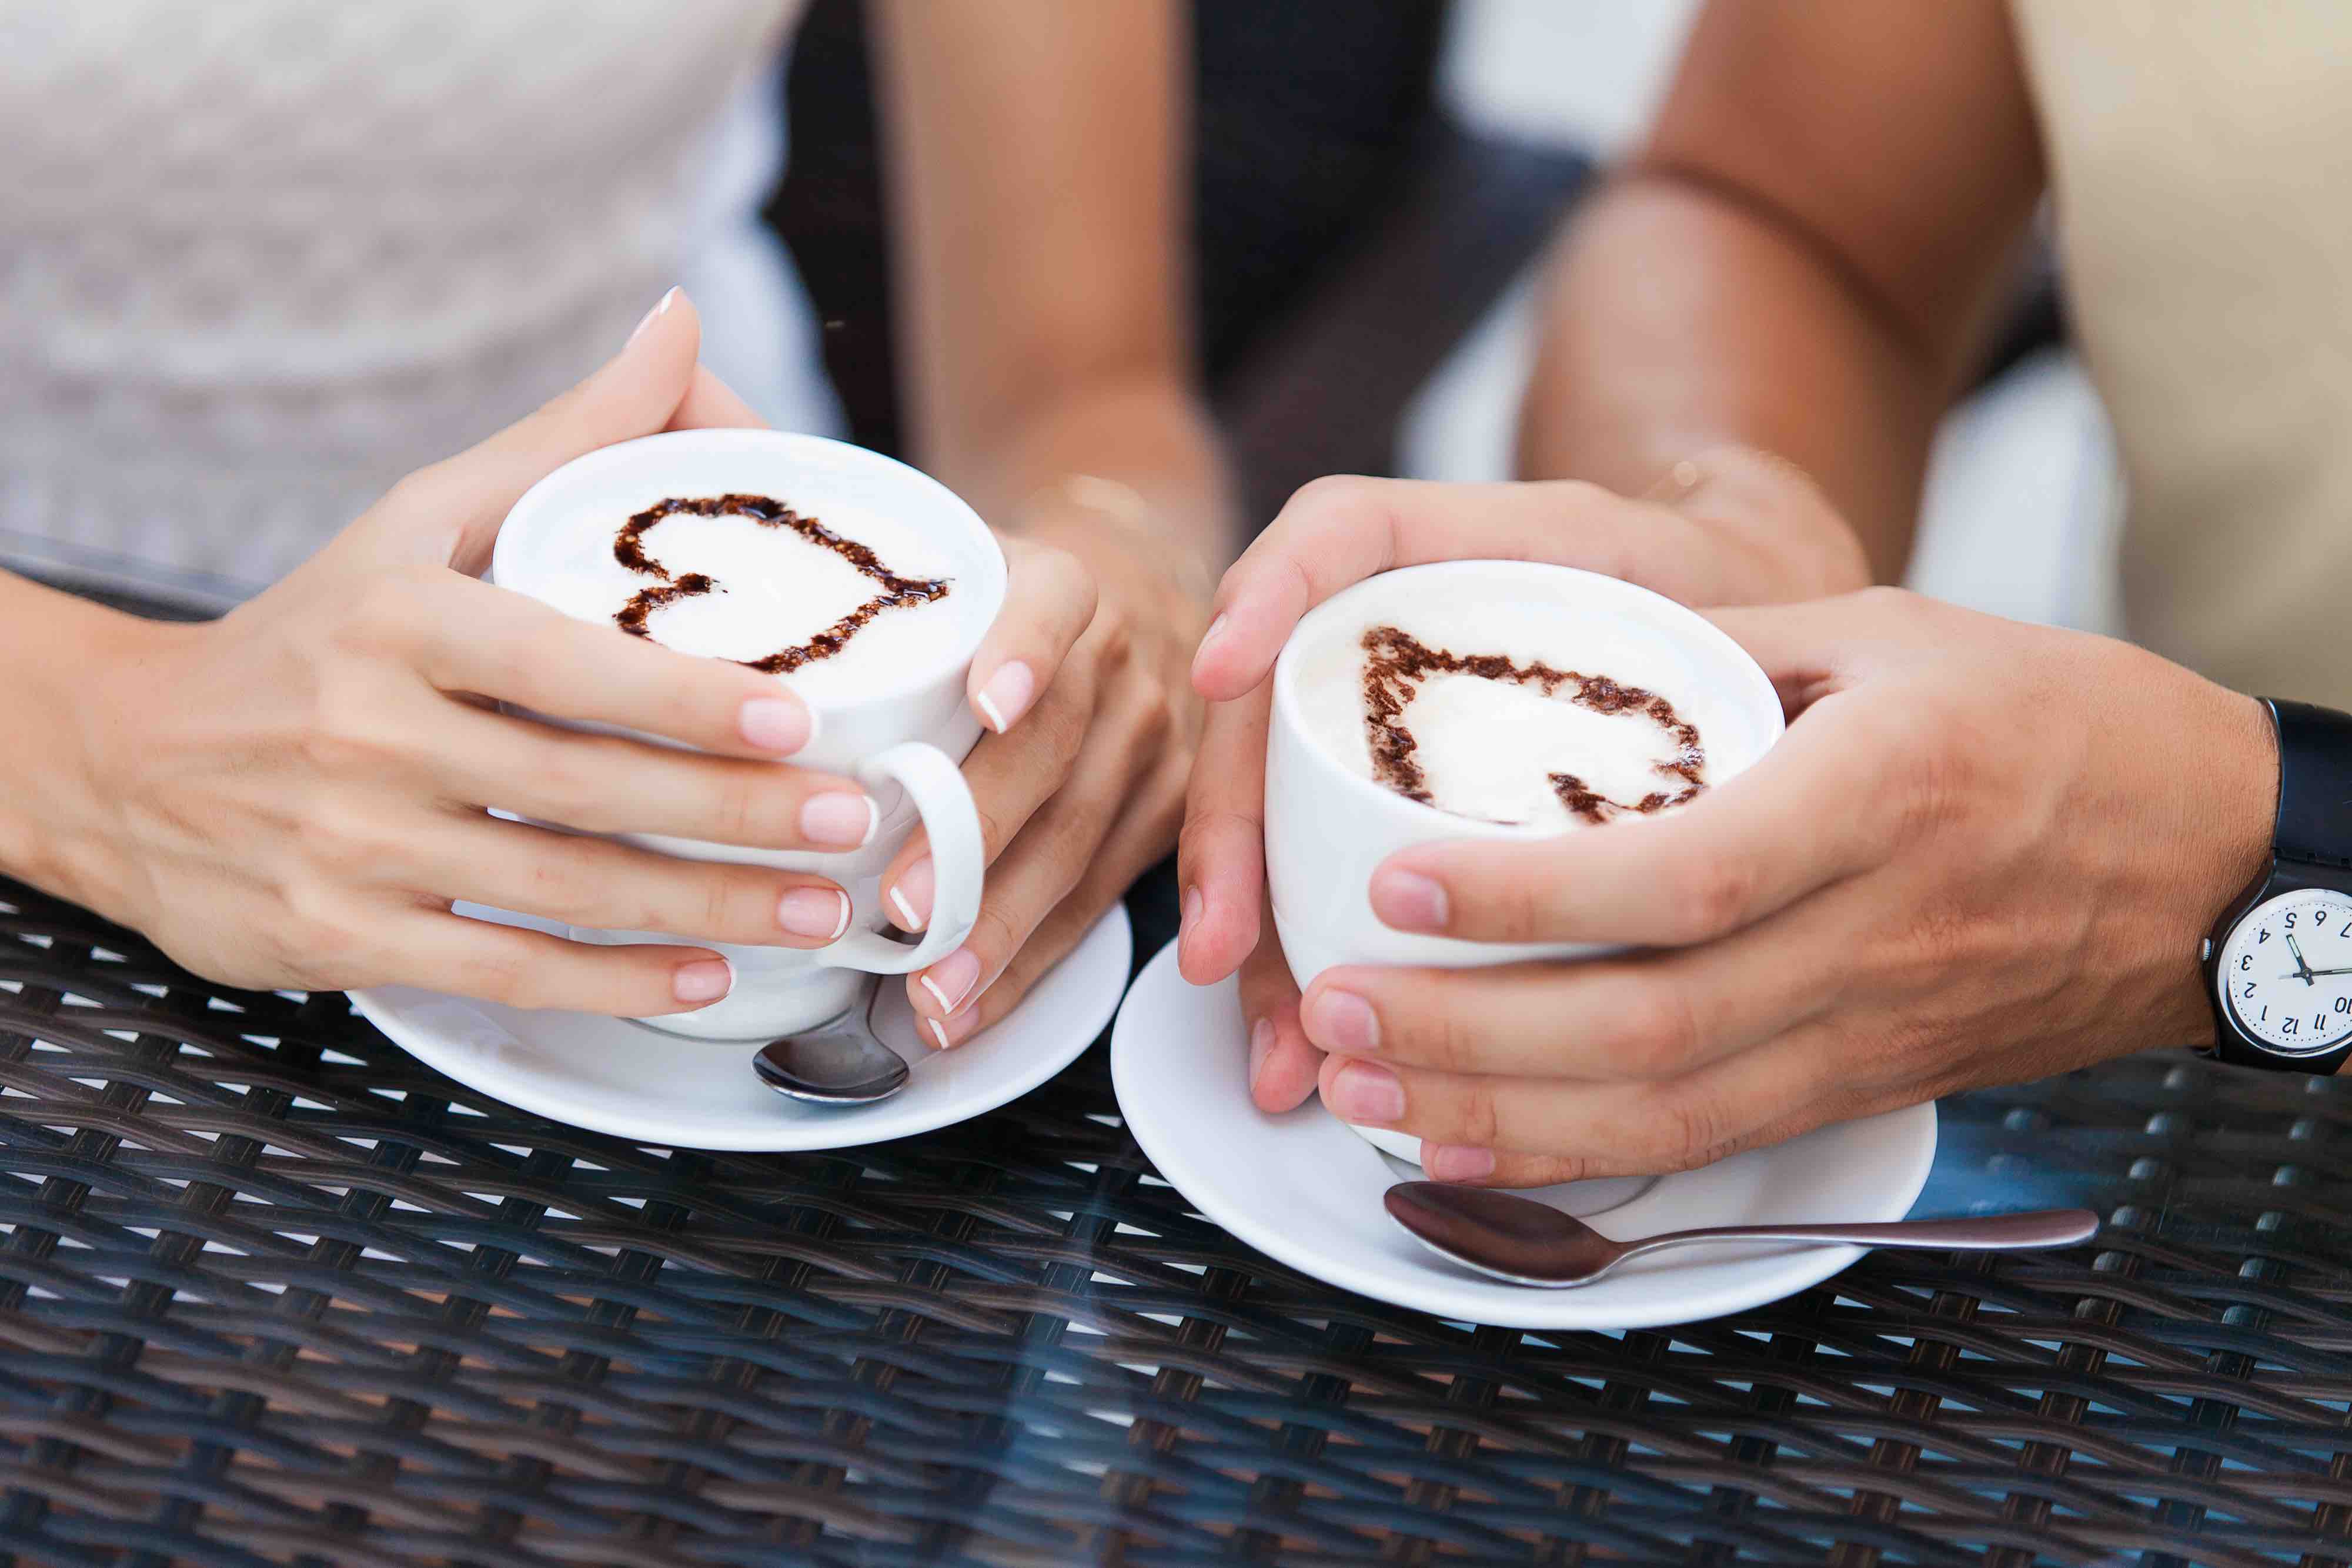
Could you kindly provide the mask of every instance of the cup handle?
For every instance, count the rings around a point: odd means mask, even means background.
[[[880,974],[903,974],[925,967],[960,948],[976,923],[984,881],[983,848],[974,803],[959,765],[937,747],[922,742],[907,742],[887,748],[856,766],[859,780],[872,787],[888,779],[899,784],[914,802],[927,833],[934,869],[934,894],[929,920],[919,942],[909,947],[877,933],[857,927],[813,955],[823,965]]]

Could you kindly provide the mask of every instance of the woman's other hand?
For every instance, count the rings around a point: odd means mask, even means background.
[[[1153,532],[1142,499],[1107,481],[1087,480],[1033,509],[1028,526],[1003,539],[1011,574],[1005,607],[972,661],[969,699],[988,732],[963,766],[980,817],[990,873],[977,925],[962,947],[908,979],[908,997],[936,1045],[950,1048],[1003,1015],[1170,847],[1180,825],[1202,707],[1187,677],[1192,653],[1206,619],[1207,572],[1176,543]],[[933,887],[927,844],[919,831],[884,874],[887,901],[904,928],[918,931],[929,918]]]

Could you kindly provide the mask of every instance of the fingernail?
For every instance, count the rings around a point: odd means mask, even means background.
[[[935,893],[933,862],[928,855],[911,863],[891,885],[887,896],[902,929],[912,933],[923,929]]]
[[[878,824],[878,808],[869,796],[847,791],[830,791],[814,795],[805,801],[799,815],[802,835],[812,843],[835,848],[857,848],[870,841]]]
[[[631,333],[627,341],[632,342],[656,319],[670,308],[681,292],[678,287],[673,286],[660,298],[654,307],[649,309]]]
[[[928,1019],[929,1031],[939,1048],[943,1051],[951,1049],[969,1036],[977,1027],[978,1012],[966,1011],[943,1019]]]
[[[1345,990],[1327,989],[1318,992],[1302,1011],[1303,1019],[1309,1040],[1328,1051],[1351,1054],[1371,1054],[1379,1049],[1379,1027],[1376,1013],[1364,998]]]
[[[837,889],[802,887],[785,893],[778,903],[778,923],[784,930],[797,936],[828,941],[836,939],[845,931],[852,909],[846,894]]]
[[[1180,944],[1188,942],[1192,939],[1204,910],[1204,896],[1196,885],[1185,889],[1182,897],[1179,936]]]
[[[1444,886],[1429,876],[1399,868],[1384,868],[1375,872],[1369,885],[1370,903],[1377,917],[1392,929],[1424,932],[1443,931],[1448,921],[1448,899]]]
[[[678,966],[673,973],[673,995],[681,1003],[698,1005],[717,1000],[728,995],[731,989],[734,977],[731,966],[723,957],[693,961]]]
[[[1276,1040],[1276,1029],[1271,1019],[1260,1018],[1253,1026],[1250,1039],[1247,1082],[1253,1092],[1268,1055]]]
[[[969,999],[981,977],[982,966],[979,957],[968,948],[960,948],[919,976],[919,982],[933,997],[943,1017],[955,1014]]]
[[[1396,1076],[1383,1067],[1362,1061],[1349,1061],[1341,1066],[1332,1076],[1323,1098],[1339,1118],[1351,1123],[1389,1124],[1402,1118],[1405,1108],[1405,1094]]]
[[[746,701],[739,711],[739,731],[746,744],[778,756],[788,755],[803,748],[814,738],[815,725],[814,712],[794,697],[760,697]]]
[[[1433,1180],[1453,1182],[1477,1180],[1492,1175],[1497,1164],[1492,1150],[1478,1147],[1453,1145],[1432,1145],[1424,1144],[1422,1153],[1423,1171]]]
[[[1214,617],[1203,633],[1197,646],[1192,666],[1193,671],[1197,672],[1202,659],[1206,657],[1213,646],[1222,635],[1226,628],[1227,619],[1223,612]]]
[[[1012,661],[1000,667],[975,695],[975,700],[993,730],[1002,735],[1024,714],[1035,694],[1035,674],[1024,662]]]

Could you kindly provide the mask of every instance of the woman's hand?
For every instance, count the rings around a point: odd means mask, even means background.
[[[1003,1016],[1175,841],[1202,710],[1187,679],[1191,655],[1206,619],[1205,596],[1189,579],[1206,576],[1172,544],[1130,526],[1106,530],[1103,518],[1046,514],[1003,541],[1011,573],[1005,606],[975,655],[969,680],[972,707],[988,730],[963,767],[978,809],[990,872],[977,924],[963,946],[907,980],[908,996],[934,1042],[948,1049]],[[933,885],[927,843],[919,831],[883,875],[888,901],[903,928],[919,931],[929,915]]]
[[[452,915],[452,900],[469,900],[570,924],[644,930],[725,942],[815,948],[832,936],[846,901],[838,886],[814,876],[676,859],[489,817],[489,806],[596,832],[645,831],[776,849],[845,848],[870,833],[871,810],[856,782],[776,765],[809,737],[808,711],[772,678],[730,663],[691,657],[585,622],[476,580],[505,513],[528,486],[565,461],[608,444],[668,428],[759,422],[698,364],[698,322],[674,290],[614,361],[566,395],[473,450],[409,476],[301,569],[219,622],[191,627],[121,620],[79,676],[81,774],[48,803],[63,891],[141,930],[188,968],[243,987],[343,988],[400,982],[513,1003],[634,1015],[682,1011],[724,996],[731,976],[715,953],[671,946],[593,946]],[[499,714],[495,702],[656,734],[715,756],[575,733]]]
[[[1609,573],[1694,605],[1767,603],[1848,591],[1868,584],[1868,566],[1852,531],[1814,486],[1792,466],[1760,453],[1725,447],[1680,465],[1639,501],[1574,481],[1466,486],[1334,476],[1304,487],[1225,576],[1192,672],[1195,689],[1213,702],[1202,739],[1182,832],[1181,969],[1193,984],[1211,984],[1240,967],[1243,1006],[1251,1024],[1250,1080],[1257,1104],[1277,1113],[1299,1103],[1315,1086],[1319,1056],[1300,1026],[1296,988],[1264,905],[1262,831],[1265,729],[1273,662],[1303,613],[1357,580],[1396,567],[1483,557],[1548,562]]]
[[[1373,875],[1370,904],[1386,925],[1475,940],[1622,943],[1625,956],[1474,969],[1336,967],[1317,977],[1300,1009],[1328,1107],[1347,1120],[1420,1135],[1432,1177],[1511,1186],[1684,1168],[1806,1131],[1977,1085],[2040,1077],[2145,1047],[2210,1039],[2199,938],[2264,863],[2276,795],[2275,740],[2258,705],[2123,643],[1997,620],[1890,590],[1811,604],[1723,612],[1715,616],[1770,673],[1794,718],[1787,737],[1755,766],[1676,812],[1528,842],[1442,841],[1400,851]]]

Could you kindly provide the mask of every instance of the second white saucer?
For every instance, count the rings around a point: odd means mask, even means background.
[[[1864,1249],[1849,1246],[1691,1246],[1636,1260],[1595,1284],[1565,1291],[1515,1285],[1480,1277],[1430,1253],[1386,1215],[1381,1195],[1397,1181],[1422,1178],[1420,1170],[1381,1153],[1314,1102],[1279,1116],[1258,1112],[1248,1097],[1246,1030],[1234,981],[1196,989],[1180,977],[1172,945],[1144,967],[1121,1010],[1112,1036],[1112,1081],[1124,1120],[1160,1173],[1204,1215],[1265,1255],[1326,1282],[1452,1320],[1519,1328],[1624,1329],[1698,1321],[1768,1302],[1818,1282],[1853,1263]],[[1528,1194],[1583,1216],[1613,1239],[1723,1224],[1903,1218],[1926,1181],[1936,1144],[1936,1110],[1923,1103],[1736,1155],[1709,1167],[1664,1176],[1628,1201],[1625,1182],[1579,1183]]]

